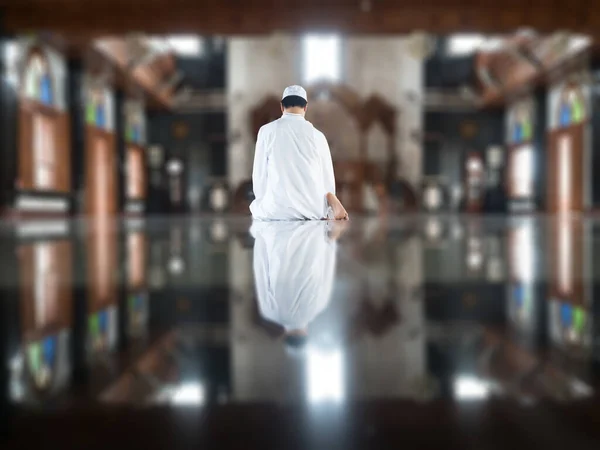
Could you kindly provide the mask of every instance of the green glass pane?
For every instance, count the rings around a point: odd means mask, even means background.
[[[93,316],[89,317],[89,330],[90,334],[94,336],[99,334],[100,330],[99,322],[99,318],[98,314],[94,314]]]
[[[584,109],[583,104],[584,103],[579,100],[575,100],[573,103],[572,107],[573,115],[573,121],[577,123],[583,121],[584,117]]]
[[[30,345],[28,351],[29,363],[31,368],[34,373],[39,371],[41,366],[41,345],[37,342]]]
[[[574,316],[573,321],[574,327],[577,332],[580,333],[583,331],[585,322],[585,314],[582,308],[576,308],[574,312]]]
[[[96,121],[96,110],[95,106],[92,102],[88,102],[86,106],[86,122],[89,124],[95,125]]]
[[[529,121],[525,121],[523,124],[523,138],[527,140],[527,139],[531,139],[532,135],[532,129],[531,122]]]

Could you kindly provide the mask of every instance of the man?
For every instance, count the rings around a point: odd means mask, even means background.
[[[313,220],[330,219],[343,220],[348,219],[348,214],[335,195],[335,180],[330,150],[325,136],[304,118],[307,108],[307,93],[303,87],[295,85],[287,87],[284,91],[281,103],[282,117],[262,127],[258,133],[253,170],[253,187],[255,198],[250,207],[253,218],[261,220]]]

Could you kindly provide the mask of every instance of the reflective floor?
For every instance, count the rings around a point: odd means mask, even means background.
[[[129,448],[382,448],[409,443],[411,448],[503,449],[508,448],[600,448],[600,365],[600,220],[579,218],[444,216],[414,216],[386,220],[354,218],[351,222],[252,223],[244,218],[163,219],[96,222],[41,221],[0,224],[1,297],[0,348],[1,373],[0,430],[8,448],[102,448],[117,443]]]

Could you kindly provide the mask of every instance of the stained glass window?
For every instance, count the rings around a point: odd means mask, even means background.
[[[51,78],[49,71],[49,65],[41,53],[35,52],[30,58],[25,73],[25,96],[39,101],[48,105],[53,105],[53,96]]]
[[[98,88],[89,90],[86,108],[86,121],[88,124],[96,126],[103,129],[107,128],[106,105],[105,93],[104,89]]]
[[[143,106],[135,101],[127,104],[125,111],[125,120],[126,124],[125,131],[125,137],[126,141],[132,143],[143,144],[144,139],[143,134],[144,125],[143,124],[144,119],[143,116]]]
[[[526,105],[519,106],[513,114],[512,123],[512,134],[511,139],[517,144],[531,140],[533,136],[532,111],[532,108],[530,104],[524,104]]]
[[[561,96],[561,102],[559,108],[559,127],[565,127],[583,122],[585,119],[585,103],[580,89],[574,85],[566,87]]]

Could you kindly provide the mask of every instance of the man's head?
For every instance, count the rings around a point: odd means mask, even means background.
[[[286,345],[290,350],[301,351],[305,346],[308,338],[308,334],[307,329],[303,328],[301,329],[297,329],[287,330],[285,334],[284,339]]]
[[[307,105],[307,94],[305,89],[298,85],[293,85],[286,88],[283,94],[281,104],[281,108],[282,112],[285,112],[304,115],[306,113]]]

